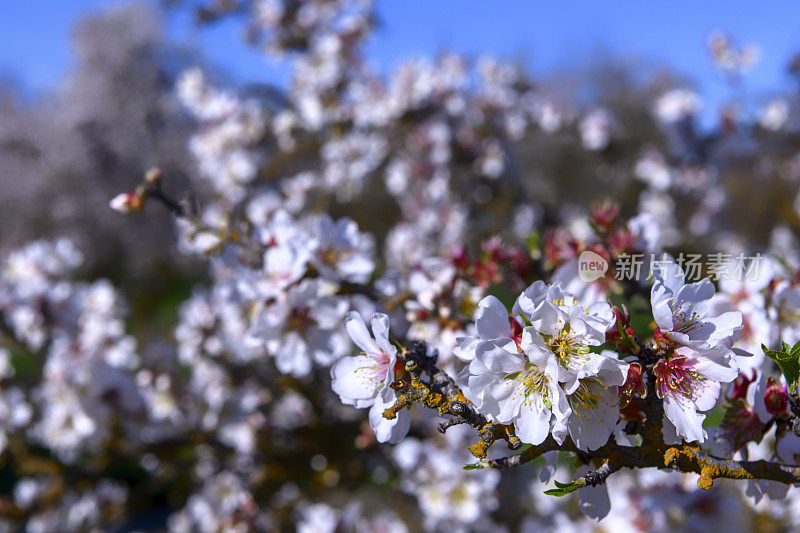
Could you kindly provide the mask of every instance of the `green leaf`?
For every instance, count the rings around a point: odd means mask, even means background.
[[[787,382],[789,394],[796,395],[798,391],[798,378],[800,378],[800,342],[791,347],[783,341],[781,350],[769,350],[766,346],[762,344],[762,349],[767,357],[773,360],[779,367]]]
[[[472,464],[468,464],[463,467],[464,470],[471,470],[484,469],[489,467],[489,465],[487,461],[480,461]]]
[[[554,482],[557,488],[544,491],[544,494],[558,497],[562,497],[567,495],[585,486],[585,482],[581,477],[580,479],[573,481],[569,483],[561,483],[555,480]]]
[[[794,356],[800,357],[800,341],[798,341],[791,349],[789,352],[791,356],[796,357]]]

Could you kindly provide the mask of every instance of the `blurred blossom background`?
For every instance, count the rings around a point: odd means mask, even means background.
[[[537,472],[463,472],[470,436],[454,428],[447,439],[427,439],[436,417],[415,421],[412,437],[394,446],[377,443],[363,412],[342,405],[330,391],[329,362],[354,350],[341,330],[345,310],[373,311],[364,293],[333,302],[332,292],[318,288],[302,313],[285,310],[287,328],[278,334],[252,317],[274,318],[232,278],[234,266],[205,257],[237,218],[273,229],[277,243],[291,231],[273,218],[279,204],[299,221],[307,214],[347,217],[359,225],[340,232],[363,263],[338,264],[336,274],[353,285],[372,281],[384,297],[400,302],[395,310],[408,338],[430,338],[446,354],[463,329],[428,317],[448,274],[425,260],[479,252],[481,242],[517,243],[550,272],[592,233],[585,215],[602,200],[614,200],[625,219],[647,212],[659,235],[658,249],[691,253],[778,253],[794,265],[800,220],[800,14],[793,3],[723,3],[398,1],[174,0],[132,2],[31,0],[3,4],[0,22],[0,252],[5,263],[0,285],[0,530],[59,531],[417,531],[611,531],[623,526],[644,530],[792,530],[800,511],[744,505],[742,491],[725,484],[700,497],[679,478],[627,474],[609,491],[620,506],[601,522],[580,515],[578,500],[543,497]],[[109,208],[109,199],[136,186],[151,166],[162,170],[164,190],[210,227],[207,244],[159,205],[147,204],[142,213],[124,217]],[[313,320],[340,346],[312,363],[281,354],[296,324],[322,308],[331,315]],[[487,277],[449,292],[454,323],[470,321],[479,295],[502,278]],[[261,339],[269,356],[254,354],[250,338]],[[321,223],[297,222],[312,234]],[[313,267],[325,277],[325,255]]]

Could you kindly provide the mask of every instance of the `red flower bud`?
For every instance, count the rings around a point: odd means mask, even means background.
[[[638,363],[631,363],[629,366],[626,380],[619,392],[621,401],[621,406],[624,406],[628,404],[635,395],[643,398],[647,396],[647,390],[643,378],[643,371],[642,366]]]
[[[750,379],[744,373],[740,372],[738,376],[731,386],[728,392],[728,399],[732,401],[747,399],[747,391],[749,387],[756,378],[755,370],[753,370]]]
[[[670,338],[662,332],[658,326],[654,333],[654,338],[655,342],[658,347],[663,348],[668,347],[672,342]]]
[[[610,200],[606,200],[604,201],[593,205],[590,211],[590,219],[598,229],[600,231],[604,233],[608,233],[615,227],[620,211],[620,207],[617,203]]]
[[[769,377],[767,381],[767,385],[764,394],[764,399],[766,410],[774,416],[779,416],[786,413],[789,403],[789,399],[786,386],[779,383],[773,378]]]
[[[546,232],[545,237],[544,251],[547,261],[554,265],[558,265],[570,259],[577,257],[581,245],[567,231],[561,228],[559,228]]]

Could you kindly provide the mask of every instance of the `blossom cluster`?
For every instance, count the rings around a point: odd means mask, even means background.
[[[603,528],[642,531],[748,529],[748,520],[765,516],[790,530],[800,524],[800,509],[788,497],[800,451],[796,385],[771,359],[800,340],[800,247],[786,225],[769,228],[769,245],[760,247],[734,230],[716,231],[732,193],[720,162],[732,136],[700,140],[696,119],[703,102],[686,86],[659,87],[633,116],[654,122],[658,135],[640,141],[625,114],[600,100],[589,106],[571,104],[514,64],[485,56],[472,60],[453,53],[407,61],[385,75],[371,68],[363,53],[375,21],[373,3],[360,0],[219,2],[218,9],[249,13],[250,37],[270,55],[287,63],[292,76],[284,94],[261,98],[214,86],[199,68],[182,73],[174,91],[196,126],[186,145],[195,159],[196,201],[166,196],[171,176],[151,170],[138,187],[111,200],[111,208],[140,218],[159,202],[175,215],[176,249],[203,272],[167,311],[166,333],[151,330],[125,313],[141,303],[139,293],[122,295],[109,281],[80,282],[80,253],[67,241],[37,241],[4,256],[0,277],[0,465],[10,496],[0,496],[0,530],[168,529],[174,531],[555,531]],[[680,266],[682,254],[699,248],[728,257],[762,255],[759,264],[733,265],[749,275],[697,280]],[[750,124],[728,117],[724,124],[788,140],[787,109],[772,103]],[[728,76],[741,74],[755,57],[718,35],[709,44],[718,67]],[[620,280],[611,269],[587,280],[580,270],[584,253],[618,270],[630,256],[642,256],[645,275]],[[612,195],[626,193],[624,202],[601,200],[586,208],[587,171]],[[736,467],[755,474],[744,483],[717,483]],[[783,185],[799,177],[796,163],[782,166]],[[563,162],[584,161],[579,171],[560,171]],[[145,323],[159,322],[148,308]]]

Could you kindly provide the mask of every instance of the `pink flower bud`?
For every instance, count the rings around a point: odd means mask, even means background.
[[[109,205],[113,209],[121,213],[128,213],[141,210],[143,203],[139,195],[132,193],[121,193],[110,200]]]
[[[764,393],[764,402],[767,411],[774,416],[779,416],[786,413],[789,403],[789,399],[786,386],[779,383],[773,378],[768,378],[766,389]]]

